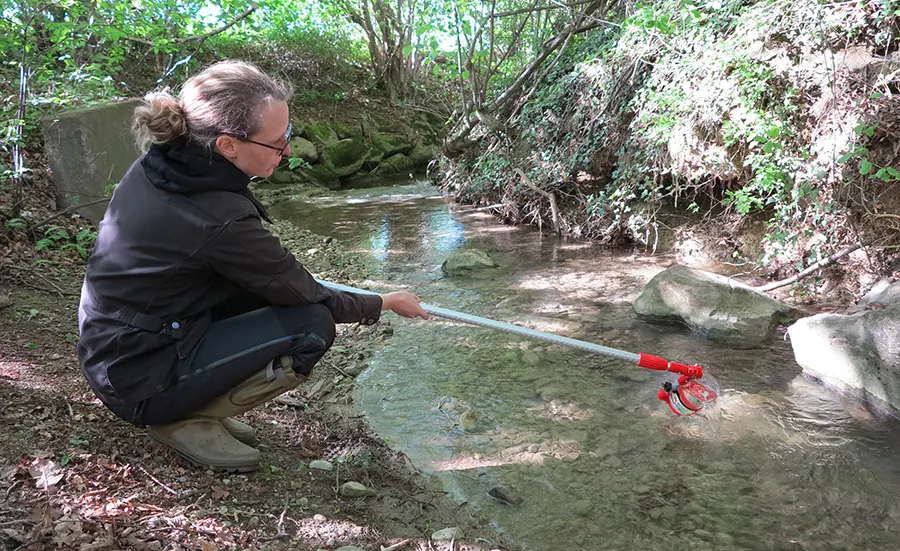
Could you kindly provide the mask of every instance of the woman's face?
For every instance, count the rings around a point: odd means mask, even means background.
[[[266,104],[261,113],[262,124],[259,130],[245,139],[228,136],[220,136],[216,142],[217,150],[247,175],[264,178],[270,176],[276,167],[280,164],[282,156],[290,153],[289,139],[290,123],[288,105],[283,101],[273,101]]]

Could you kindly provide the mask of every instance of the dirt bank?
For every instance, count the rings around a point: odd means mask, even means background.
[[[354,545],[369,551],[407,542],[396,549],[488,549],[501,547],[501,541],[468,508],[449,501],[435,480],[416,471],[402,454],[395,453],[376,437],[352,405],[353,375],[363,369],[373,347],[392,336],[390,317],[373,327],[341,326],[338,343],[319,365],[310,381],[279,399],[246,414],[243,419],[258,428],[263,469],[246,475],[218,474],[191,467],[172,452],[151,442],[144,430],[119,421],[97,401],[82,378],[75,355],[77,307],[83,264],[63,251],[41,252],[37,266],[33,254],[6,257],[0,279],[0,544],[5,549],[150,549],[273,549],[312,550]],[[355,265],[344,258],[337,243],[277,223],[285,241],[317,276],[353,284]],[[338,495],[339,486],[354,480],[378,491],[374,498],[349,498]],[[437,530],[458,525],[465,535],[462,542],[431,542],[428,537]],[[325,459],[333,465],[332,471],[310,469],[311,460]],[[8,250],[29,250],[7,242]]]

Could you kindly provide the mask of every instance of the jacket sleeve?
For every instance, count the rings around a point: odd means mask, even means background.
[[[282,246],[279,239],[265,228],[256,214],[245,213],[228,222],[208,245],[208,263],[219,273],[237,285],[279,306],[298,306],[313,303],[321,303],[329,309],[337,323],[359,322],[368,325],[373,324],[380,318],[382,301],[378,295],[367,295],[330,290],[318,283],[290,252]]]

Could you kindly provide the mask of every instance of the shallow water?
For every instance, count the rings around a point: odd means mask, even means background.
[[[396,330],[358,379],[357,404],[366,412],[377,433],[407,455],[419,469],[437,473],[453,496],[480,509],[509,538],[534,550],[731,549],[900,550],[900,424],[803,377],[787,343],[777,339],[764,349],[739,349],[706,340],[680,327],[653,325],[636,319],[630,305],[645,283],[669,263],[664,259],[604,252],[579,244],[566,244],[530,229],[497,225],[489,216],[449,202],[423,182],[391,187],[341,191],[309,203],[297,200],[277,207],[272,213],[321,234],[332,236],[372,264],[372,290],[411,289],[431,304],[635,352],[656,354],[675,361],[703,364],[724,389],[717,407],[692,418],[675,418],[655,396],[666,376],[615,360],[445,320],[411,321],[388,315]],[[445,278],[439,265],[455,248],[476,247],[488,251],[503,267],[495,273],[475,278]],[[519,505],[507,505],[487,495],[497,485],[523,498]],[[465,431],[459,417],[465,412],[478,420]]]

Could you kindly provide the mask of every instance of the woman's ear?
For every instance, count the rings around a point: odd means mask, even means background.
[[[221,135],[216,138],[215,145],[216,150],[223,156],[232,160],[237,157],[237,140],[230,136]]]

